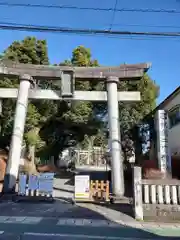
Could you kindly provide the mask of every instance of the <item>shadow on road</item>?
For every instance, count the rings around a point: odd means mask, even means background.
[[[64,234],[74,234],[74,238],[77,235],[83,235],[90,236],[87,238],[93,237],[93,239],[98,239],[103,236],[107,237],[107,236],[111,239],[125,238],[134,239],[138,238],[141,239],[179,239],[180,237],[163,237],[142,229],[139,229],[122,225],[109,220],[103,215],[93,210],[84,207],[73,205],[58,200],[52,204],[40,203],[4,203],[0,204],[0,216],[5,216],[18,217],[16,216],[36,217],[43,218],[39,222],[35,224],[18,223],[9,222],[11,223],[0,223],[0,231],[4,231],[8,233],[16,233],[21,234],[25,232],[42,233],[49,233]],[[59,222],[59,225],[56,224]],[[1,234],[0,237],[1,240]]]
[[[65,189],[57,187],[52,188],[55,190],[62,191],[63,192],[74,193],[74,191],[72,190]],[[65,182],[65,184],[66,184],[66,183]]]

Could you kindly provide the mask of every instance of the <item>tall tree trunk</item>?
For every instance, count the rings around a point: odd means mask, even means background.
[[[35,145],[30,145],[29,147],[28,145],[29,156],[31,160],[32,164],[35,164]]]

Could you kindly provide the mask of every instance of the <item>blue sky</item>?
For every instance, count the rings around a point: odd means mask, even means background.
[[[14,31],[8,31],[0,30],[0,52],[7,48],[14,40],[20,40],[29,35],[37,37],[41,39],[46,39],[48,43],[49,55],[51,63],[58,63],[71,57],[72,50],[79,45],[84,45],[92,50],[93,59],[97,59],[103,65],[118,65],[122,63],[152,62],[152,67],[149,72],[150,76],[155,80],[160,87],[160,95],[158,103],[170,94],[173,90],[179,86],[180,74],[180,38],[174,39],[150,39],[142,40],[142,37],[135,40],[125,37],[117,37],[87,36],[41,33],[34,33]],[[18,8],[0,7],[1,13],[0,18],[0,22],[12,22],[26,24],[31,24],[68,27],[77,28],[85,28],[108,29],[112,20],[112,12],[98,12],[90,11],[50,9]],[[180,14],[150,13],[141,13],[117,12],[115,16],[113,30],[151,31],[180,31]],[[132,8],[175,9],[180,11],[180,1],[176,0],[153,0],[149,1],[141,0],[118,0],[118,8]],[[44,1],[40,0],[28,0],[26,3],[42,4],[73,5],[85,7],[93,7],[110,8],[114,7],[115,0],[93,0],[89,1],[81,0],[63,0],[59,1],[55,0],[48,0]],[[24,3],[24,0],[8,0],[8,2]],[[157,26],[173,26],[169,28],[152,27],[152,25]],[[129,26],[131,25],[142,25],[140,26]],[[151,25],[149,28],[147,25]]]

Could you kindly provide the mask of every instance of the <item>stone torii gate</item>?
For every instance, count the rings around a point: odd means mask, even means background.
[[[8,161],[5,178],[4,192],[9,192],[14,189],[17,177],[20,160],[21,148],[23,140],[24,129],[28,103],[28,99],[36,99],[41,100],[43,99],[77,101],[75,100],[92,101],[108,101],[108,114],[112,160],[112,178],[113,194],[118,197],[123,196],[124,190],[123,161],[121,157],[121,148],[120,129],[119,116],[118,101],[123,101],[127,102],[134,101],[140,101],[140,92],[117,92],[117,86],[120,80],[139,80],[151,65],[147,63],[130,65],[123,65],[116,67],[78,67],[56,66],[33,65],[8,62],[0,62],[0,75],[8,77],[18,77],[20,82],[19,89],[0,88],[0,99],[11,98],[17,99],[15,114],[14,119],[14,124]],[[75,91],[74,87],[76,80],[83,81],[90,81],[97,80],[106,82],[107,92],[99,91]],[[43,80],[59,80],[59,84],[61,87],[61,91],[39,89],[35,89],[36,81]]]

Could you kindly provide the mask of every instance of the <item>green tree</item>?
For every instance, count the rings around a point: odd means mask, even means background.
[[[4,60],[11,60],[16,62],[34,64],[45,64],[43,65],[49,64],[47,49],[47,45],[45,40],[38,40],[33,37],[27,37],[21,41],[14,41],[4,52],[2,58]],[[32,133],[32,129],[37,128],[35,127],[40,127],[40,123],[41,123],[43,118],[45,122],[44,116],[49,117],[47,112],[49,111],[51,114],[54,104],[49,107],[50,103],[44,102],[42,101],[41,103],[37,102],[29,102],[25,130],[25,137],[27,141],[27,144],[31,145],[33,141],[28,141],[29,137],[29,132]],[[1,124],[2,130],[1,134],[3,135],[4,139],[8,139],[7,136],[10,136],[12,132],[13,120],[14,116],[15,104],[15,100],[8,99],[3,101],[3,108],[1,120]],[[6,78],[0,80],[0,87],[7,87],[11,88],[14,87],[18,87],[19,83],[18,79],[10,79]],[[38,139],[38,136],[34,136],[34,139]],[[36,134],[38,133],[33,133]]]
[[[145,73],[141,80],[137,82],[135,81],[122,82],[120,86],[120,90],[125,91],[139,91],[141,95],[141,101],[127,104],[128,103],[119,103],[120,121],[121,133],[122,143],[122,147],[125,154],[125,158],[131,155],[133,149],[135,148],[136,158],[139,161],[141,157],[143,152],[143,145],[147,143],[146,135],[148,134],[149,129],[144,121],[145,116],[152,112],[156,106],[156,100],[158,96],[159,92],[159,88],[153,80]]]
[[[92,141],[97,143],[96,138],[100,139],[100,133],[102,133],[101,139],[103,139],[102,142],[105,140],[104,135],[100,129],[102,129],[103,125],[102,118],[98,114],[103,112],[102,111],[101,105],[97,102],[86,102],[80,101],[74,105],[72,109],[71,114],[73,113],[72,117],[75,116],[74,120],[77,121],[77,119],[78,119],[84,122],[90,121],[94,122],[94,126],[93,124],[94,129],[97,129],[96,134],[91,136],[86,136],[86,140],[81,143],[85,147],[90,144],[85,144]],[[78,46],[78,47],[74,49],[72,55],[71,62],[73,66],[86,67],[95,67],[99,66],[99,64],[97,60],[92,59],[92,57],[90,49],[83,46]],[[76,81],[76,90],[83,90],[87,91],[96,90],[103,90],[103,88],[102,84],[96,81],[92,80],[93,81]],[[88,137],[90,139],[87,141]],[[78,118],[76,119],[77,116]]]
[[[47,49],[47,44],[45,40],[38,40],[34,37],[26,37],[24,40],[20,41],[15,41],[5,50],[4,55],[4,59],[6,59],[22,63],[25,63],[41,65],[41,64],[45,65],[49,64]]]
[[[87,147],[89,141],[95,137],[98,131],[101,127],[101,122],[95,113],[93,108],[94,104],[91,102],[85,101],[81,101],[74,103],[69,107],[67,102],[64,101],[59,103],[59,107],[57,113],[50,118],[41,129],[40,134],[41,138],[46,142],[48,152],[55,155],[55,159],[58,159],[58,155],[64,148],[69,146],[76,145],[83,147]],[[73,51],[71,60],[66,60],[58,65],[79,66],[98,66],[97,60],[92,60],[90,50],[82,46],[79,46]],[[93,83],[93,84],[89,81],[76,81],[76,90],[93,90],[92,85],[95,89],[95,85],[98,85],[98,83]],[[44,149],[41,150],[44,151]],[[42,152],[39,153],[42,154]]]
[[[72,66],[72,64],[71,60],[65,60],[65,61],[59,64],[59,66]],[[56,65],[57,65],[57,64],[56,63]]]

